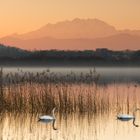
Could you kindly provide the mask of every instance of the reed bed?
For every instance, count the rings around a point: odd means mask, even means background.
[[[4,75],[1,68],[0,75],[0,112],[4,112],[27,113],[47,113],[51,111],[53,107],[57,107],[60,113],[73,113],[77,112],[82,113],[106,113],[110,111],[118,111],[116,112],[127,110],[128,114],[132,109],[140,106],[140,97],[139,93],[138,93],[140,89],[139,85],[134,84],[130,84],[121,85],[113,83],[111,86],[107,85],[100,85],[98,84],[100,76],[94,71],[90,71],[89,73],[85,75],[81,74],[80,78],[75,75],[71,73],[62,77],[54,74],[48,74],[48,72],[36,73],[14,73],[16,74],[11,73]]]
[[[3,74],[3,70],[1,67],[1,73],[0,77],[2,80],[4,85],[5,84],[16,84],[28,82],[29,84],[30,82],[37,83],[85,83],[89,84],[90,83],[94,83],[98,81],[99,81],[100,77],[101,76],[97,73],[95,68],[88,70],[90,71],[86,73],[82,73],[82,72],[78,74],[74,72],[71,71],[71,72],[67,74],[63,74],[63,72],[57,72],[59,73],[53,72],[52,72],[48,69],[45,70],[41,72],[30,72],[22,71],[22,69],[16,69],[18,70],[14,72],[4,73]]]

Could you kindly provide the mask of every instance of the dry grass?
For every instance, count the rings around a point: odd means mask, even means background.
[[[139,106],[140,102],[139,93],[139,87],[134,85],[122,85],[114,84],[110,86],[103,86],[98,85],[99,75],[94,72],[90,71],[89,74],[80,76],[80,80],[74,74],[74,77],[72,73],[63,77],[63,78],[53,74],[51,76],[44,72],[42,73],[27,73],[17,74],[19,73],[3,75],[3,72],[1,68],[0,75],[0,111],[3,112],[39,113],[43,113],[50,112],[54,106],[58,107],[60,113],[71,113],[75,112],[84,113],[88,112],[89,113],[105,113],[111,111],[122,111],[127,109],[127,112],[132,109]]]

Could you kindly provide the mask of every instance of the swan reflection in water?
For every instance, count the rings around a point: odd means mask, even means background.
[[[134,110],[133,115],[125,114],[121,114],[117,116],[117,119],[123,121],[128,121],[133,120],[133,124],[135,127],[139,127],[139,125],[135,124],[136,116],[136,112],[139,111],[140,111],[140,109],[138,108]]]
[[[56,108],[57,107],[53,108],[52,112],[52,116],[46,115],[40,116],[38,121],[41,122],[47,123],[51,123],[52,121],[52,124],[53,130],[57,130],[57,128],[55,128],[55,124],[56,118],[54,113],[56,109]]]

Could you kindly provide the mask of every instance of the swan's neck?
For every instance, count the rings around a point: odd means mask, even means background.
[[[55,117],[55,109],[52,110],[52,115],[55,121],[56,118]]]
[[[139,111],[140,111],[140,109],[136,109],[133,113],[134,118],[133,119],[133,124],[135,127],[139,127],[139,126],[135,124],[136,116],[136,112]]]
[[[133,123],[133,124],[135,127],[139,127],[139,125],[135,124],[135,120],[136,120],[134,116]]]
[[[57,130],[57,128],[55,128],[55,120],[54,118],[52,125],[54,130]]]

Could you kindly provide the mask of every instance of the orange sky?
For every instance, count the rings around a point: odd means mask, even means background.
[[[82,18],[98,18],[114,26],[118,29],[122,29],[126,28],[133,29],[140,29],[140,0],[0,0],[0,37],[3,36],[17,32],[18,33],[22,33],[37,29],[42,26],[48,23],[48,22],[55,23],[55,22],[64,20],[69,19],[69,20],[73,19],[77,17]]]

